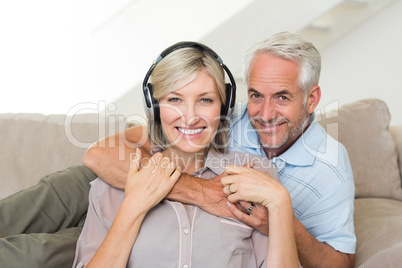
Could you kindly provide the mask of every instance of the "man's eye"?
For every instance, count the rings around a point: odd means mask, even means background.
[[[279,100],[286,101],[284,100],[288,100],[289,99],[285,96],[279,96]]]
[[[260,95],[258,94],[252,94],[251,93],[250,98],[255,99],[261,98],[260,97]]]

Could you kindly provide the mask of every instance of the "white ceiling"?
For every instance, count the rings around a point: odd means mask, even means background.
[[[230,68],[235,76],[240,77],[242,55],[254,42],[280,31],[301,31],[321,49],[332,43],[344,33],[371,16],[393,0],[215,0],[75,0],[38,0],[33,2],[28,0],[16,0],[0,3],[0,32],[2,39],[0,46],[0,73],[4,76],[0,81],[0,87],[3,94],[7,90],[7,98],[1,98],[0,112],[30,112],[53,113],[92,112],[105,109],[126,115],[142,113],[142,105],[132,105],[141,98],[139,86],[143,77],[153,60],[165,47],[182,40],[193,40],[202,42],[212,47]],[[114,103],[113,107],[107,105]]]

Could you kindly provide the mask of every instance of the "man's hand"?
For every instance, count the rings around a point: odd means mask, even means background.
[[[179,180],[168,195],[167,198],[171,200],[178,201],[183,203],[196,205],[207,212],[216,216],[225,217],[235,217],[228,208],[227,203],[227,197],[222,190],[221,178],[227,175],[224,173],[210,180],[206,180],[199,178],[193,177],[187,174],[182,173],[182,174]]]
[[[264,210],[258,209],[256,213],[254,218],[252,218],[248,215],[235,208],[227,199],[227,195],[222,191],[221,179],[229,174],[225,172],[220,175],[210,180],[206,181],[202,184],[201,190],[202,202],[197,204],[193,203],[194,204],[211,214],[222,217],[228,217],[232,218],[237,219],[248,225],[261,231],[266,231],[261,226],[267,223],[267,213],[264,213]],[[245,163],[244,167],[251,168],[254,166],[253,162],[250,162],[246,164]],[[247,206],[248,202],[244,202],[245,206],[250,207]],[[242,218],[243,220],[239,219]]]
[[[258,203],[253,205],[251,212],[247,210],[251,207],[251,203],[246,201],[239,201],[239,203],[234,204],[230,202],[227,203],[228,207],[234,218],[266,235],[268,235],[269,229],[269,214],[267,208]]]
[[[222,217],[235,217],[228,208],[227,203],[228,203],[227,196],[223,193],[222,189],[221,178],[227,175],[224,173],[210,180],[209,181],[209,187],[202,187],[202,194],[206,202],[201,208],[206,211],[214,215]]]

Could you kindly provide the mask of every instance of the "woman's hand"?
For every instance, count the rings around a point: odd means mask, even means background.
[[[256,170],[251,168],[230,165],[226,167],[225,172],[229,175],[221,179],[224,193],[228,195],[228,200],[233,203],[237,202],[241,200],[262,204],[264,206],[269,209],[271,207],[275,205],[279,205],[283,202],[289,202],[289,194],[286,188],[268,174]]]
[[[223,191],[228,195],[228,200],[232,202],[242,202],[246,201],[261,204],[268,209],[269,214],[268,223],[266,227],[269,237],[269,245],[266,260],[266,267],[299,267],[294,228],[294,217],[291,199],[287,189],[274,179],[267,174],[247,167],[229,166],[225,169],[228,176],[224,177],[221,181],[224,187]],[[255,210],[249,206],[248,211]],[[249,204],[243,204],[242,207],[247,207]]]
[[[147,163],[139,169],[142,158],[141,150],[137,150],[137,155],[131,164],[131,166],[127,176],[127,180],[125,190],[125,199],[133,202],[140,209],[146,212],[159,203],[170,191],[180,176],[181,172],[180,167],[176,165],[166,157],[163,157],[161,153],[157,153],[151,157]]]

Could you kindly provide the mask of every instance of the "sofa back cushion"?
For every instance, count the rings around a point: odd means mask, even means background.
[[[383,101],[376,99],[368,99],[359,101],[340,107],[339,110],[334,110],[320,116],[319,121],[327,130],[329,134],[340,141],[347,149],[352,167],[356,189],[356,197],[381,197],[402,200],[402,194],[401,181],[398,162],[398,156],[395,143],[389,130],[390,114],[386,105]]]
[[[66,168],[72,165],[77,165],[82,164],[82,158],[87,148],[99,139],[116,132],[118,128],[124,127],[120,121],[113,126],[113,122],[108,118],[107,122],[96,114],[79,114],[71,116],[61,115],[25,114],[0,114],[0,139],[2,144],[0,154],[0,199],[21,190],[36,184],[41,177],[46,175]]]
[[[390,126],[390,133],[391,133],[396,144],[397,151],[398,157],[399,169],[401,176],[401,185],[402,183],[402,158],[401,160],[402,152],[402,125],[398,124],[400,125],[396,125]]]

